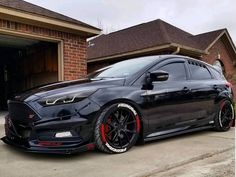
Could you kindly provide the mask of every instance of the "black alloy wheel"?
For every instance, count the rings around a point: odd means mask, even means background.
[[[106,108],[100,116],[96,124],[95,133],[95,141],[98,148],[99,149],[105,152],[112,153],[120,153],[125,152],[129,149],[136,143],[140,130],[140,119],[137,113],[133,107],[129,105],[124,103],[119,103],[121,104],[116,104]]]
[[[222,102],[221,102],[219,107],[218,114],[215,121],[215,126],[216,130],[221,131],[225,131],[229,130],[233,123],[235,117],[235,113],[233,105],[230,101],[226,100]]]

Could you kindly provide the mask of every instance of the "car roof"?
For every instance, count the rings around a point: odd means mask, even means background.
[[[157,62],[158,61],[170,59],[179,59],[177,58],[189,60],[203,64],[216,70],[213,66],[199,59],[196,59],[188,56],[178,55],[169,54],[165,55],[159,55],[147,56],[147,58],[151,57],[150,58],[156,57]]]
[[[164,61],[171,60],[172,60],[172,59],[176,61],[176,60],[181,59],[183,60],[196,62],[206,66],[208,68],[210,68],[218,72],[220,72],[211,65],[201,60],[192,58],[188,56],[168,54],[166,55],[155,55],[139,57],[129,58],[132,59],[145,58],[149,59],[149,58],[153,59],[153,58],[155,59],[153,63],[149,64],[151,65],[146,68],[146,69],[144,67],[143,71],[141,71],[138,75],[141,73],[148,68],[148,67],[153,66]],[[136,77],[131,76],[129,79],[127,77],[127,82],[129,83],[133,83],[133,81],[134,81]]]

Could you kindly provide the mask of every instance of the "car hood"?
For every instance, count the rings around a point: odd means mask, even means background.
[[[88,90],[97,90],[103,88],[111,87],[120,86],[124,85],[126,79],[122,78],[112,78],[106,79],[102,78],[104,79],[82,79],[71,81],[59,82],[39,87],[29,90],[19,95],[15,96],[14,100],[20,101],[24,101],[26,102],[36,100],[47,96],[51,96],[62,93],[71,93],[83,91]]]

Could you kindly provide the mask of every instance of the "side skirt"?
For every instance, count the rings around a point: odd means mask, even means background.
[[[212,125],[208,125],[206,126],[194,128],[191,128],[180,131],[176,130],[177,131],[173,132],[175,130],[174,128],[172,132],[170,131],[172,130],[168,131],[170,133],[166,133],[168,132],[166,131],[161,132],[153,133],[147,136],[144,140],[145,142],[155,140],[167,138],[175,136],[184,134],[192,132],[204,130],[209,129],[214,127]]]

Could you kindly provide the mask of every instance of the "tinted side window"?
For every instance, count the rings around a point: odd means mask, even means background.
[[[189,62],[189,68],[191,72],[192,78],[194,80],[205,80],[210,79],[212,78],[210,73],[206,67],[206,66],[201,64],[197,62]]]
[[[172,63],[165,65],[159,68],[158,70],[162,70],[167,72],[169,73],[169,77],[168,81],[175,81],[186,80],[187,78],[185,67],[184,63]]]

